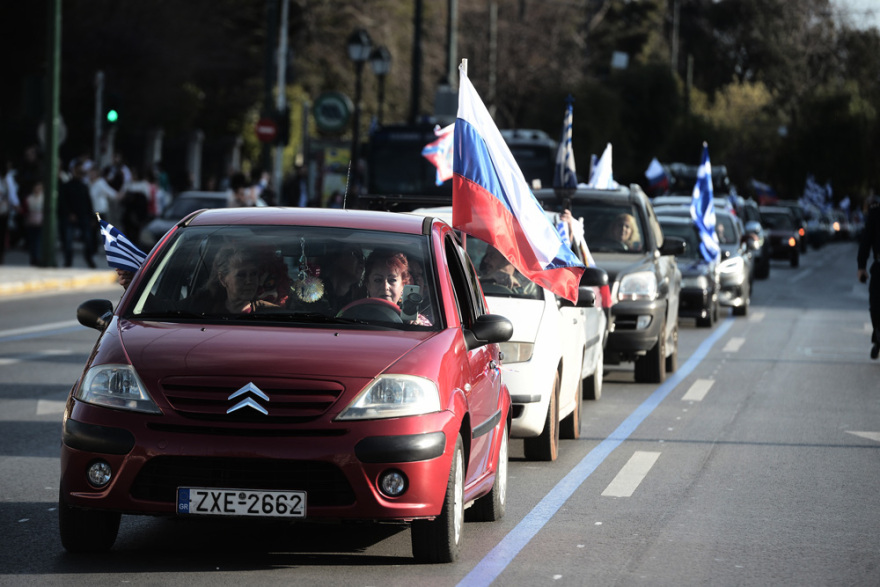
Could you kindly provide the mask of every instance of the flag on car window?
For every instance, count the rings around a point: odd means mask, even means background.
[[[424,147],[421,154],[436,167],[436,178],[435,182],[438,186],[452,178],[453,174],[452,164],[453,160],[453,146],[454,124],[451,124],[443,128],[436,127],[434,131],[438,138]]]
[[[554,176],[553,188],[572,189],[577,189],[577,178],[572,143],[573,103],[573,98],[569,95],[567,102],[562,130],[562,134],[557,153]]]
[[[708,261],[716,260],[720,254],[720,248],[716,233],[716,219],[713,198],[712,174],[708,146],[704,142],[703,147],[701,163],[698,168],[696,184],[693,189],[690,213],[699,231],[700,239],[700,251],[703,257]]]
[[[100,221],[100,228],[107,260],[109,266],[118,269],[134,272],[138,270],[145,260],[147,255],[131,242],[125,235],[112,225],[102,219]]]
[[[605,189],[609,190],[616,189],[620,186],[613,178],[612,159],[612,144],[608,142],[602,155],[592,167],[588,187],[596,189]]]
[[[453,164],[453,227],[492,245],[508,259],[517,270],[537,284],[569,300],[576,301],[578,284],[584,268],[570,248],[564,245],[558,233],[531,191],[516,161],[482,101],[467,77],[466,71],[461,70],[458,113],[454,133]]]

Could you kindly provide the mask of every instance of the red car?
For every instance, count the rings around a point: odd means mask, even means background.
[[[199,211],[178,222],[155,247],[114,310],[108,300],[90,300],[78,308],[79,322],[102,331],[90,358],[70,393],[64,416],[59,507],[61,541],[68,551],[102,551],[113,547],[122,514],[259,517],[291,520],[363,520],[411,522],[413,554],[423,562],[455,561],[461,547],[464,510],[470,504],[469,519],[498,520],[505,513],[510,397],[501,379],[499,345],[512,335],[508,319],[490,314],[473,267],[453,230],[440,220],[407,214],[348,210],[260,208]]]

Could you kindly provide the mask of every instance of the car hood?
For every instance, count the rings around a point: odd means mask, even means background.
[[[224,376],[260,374],[266,376],[318,376],[337,375],[372,378],[431,336],[432,332],[375,331],[319,328],[265,327],[189,324],[170,324],[146,322],[130,322],[122,320],[119,324],[121,342],[131,364],[139,371],[161,370],[164,376],[179,374]]]
[[[487,296],[487,301],[490,311],[494,314],[498,314],[509,318],[513,325],[513,333],[510,340],[520,342],[534,342],[546,307],[544,300],[527,299],[503,297]]]
[[[597,266],[606,271],[609,278],[609,284],[619,279],[619,275],[631,273],[642,270],[652,270],[651,256],[647,254],[638,255],[634,255],[630,253],[594,253],[593,256]]]

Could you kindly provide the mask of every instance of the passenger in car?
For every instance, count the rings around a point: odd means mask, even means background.
[[[253,252],[228,245],[218,251],[214,261],[213,270],[206,284],[190,298],[191,309],[196,312],[212,314],[235,314],[251,312],[260,307],[278,306],[270,302],[256,299],[262,273],[258,256]]]
[[[338,310],[353,301],[367,296],[364,280],[365,261],[363,250],[359,245],[352,243],[346,243],[328,247],[326,261],[322,266],[322,280],[324,284],[324,299],[334,311]]]
[[[405,285],[414,285],[412,279],[409,268],[410,264],[407,255],[402,252],[379,248],[371,252],[365,263],[365,280],[367,297],[384,299],[400,306],[403,302],[401,298]],[[431,321],[420,312],[412,323],[431,327]]]
[[[488,245],[485,253],[480,262],[479,273],[481,283],[489,289],[486,293],[508,293],[495,291],[489,286],[494,285],[508,290],[512,293],[533,296],[537,293],[538,286],[526,278],[515,268],[511,262],[492,246]]]
[[[638,238],[638,232],[636,226],[636,220],[631,214],[625,213],[621,213],[615,217],[614,222],[608,227],[603,238],[610,241],[614,241],[621,244],[625,250],[637,250],[641,247]]]

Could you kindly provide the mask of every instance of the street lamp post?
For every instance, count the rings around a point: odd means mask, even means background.
[[[353,32],[347,40],[347,48],[349,57],[355,66],[356,79],[355,100],[353,123],[353,134],[351,150],[351,157],[354,185],[360,189],[359,158],[359,141],[362,83],[362,71],[365,62],[369,59],[372,48],[371,40],[366,30],[360,29]]]
[[[370,59],[371,65],[374,73],[378,79],[377,122],[381,127],[383,116],[384,90],[385,76],[389,73],[391,64],[391,55],[388,49],[384,46],[380,46],[373,50]]]

